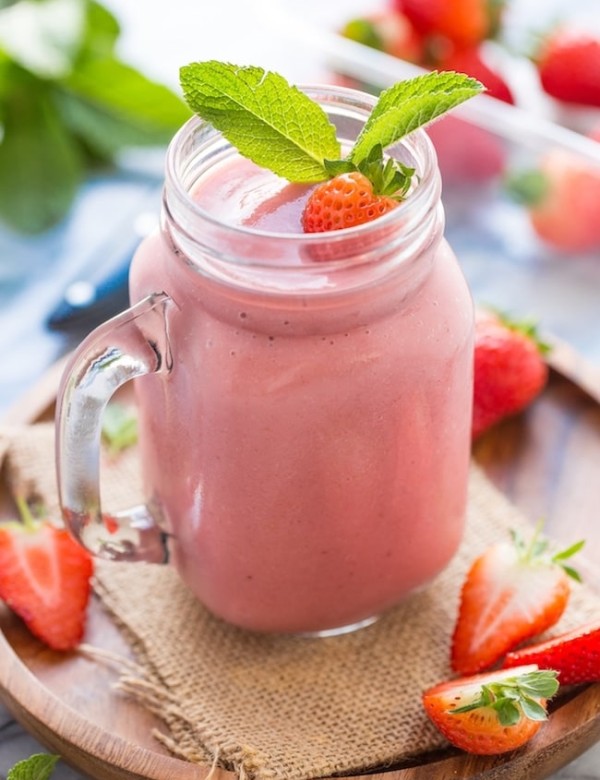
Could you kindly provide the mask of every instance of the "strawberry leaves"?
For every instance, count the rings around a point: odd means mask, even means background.
[[[534,721],[543,721],[547,719],[546,709],[539,703],[539,699],[548,699],[555,695],[559,687],[556,671],[551,670],[529,672],[513,677],[508,677],[498,681],[482,684],[479,695],[470,703],[447,711],[451,714],[456,715],[487,707],[495,711],[502,726],[507,727],[517,725],[523,716]]]

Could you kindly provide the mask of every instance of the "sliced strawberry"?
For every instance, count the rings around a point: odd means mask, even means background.
[[[23,513],[26,521],[5,523],[0,526],[0,597],[17,614],[21,617],[32,633],[53,649],[66,650],[74,648],[81,640],[84,632],[86,611],[90,593],[90,579],[94,568],[91,557],[69,534],[65,529],[55,527],[49,521],[34,521],[22,501]]]
[[[472,674],[490,667],[521,642],[541,633],[556,623],[563,613],[570,595],[569,576],[577,577],[576,572],[564,564],[565,560],[573,555],[584,545],[582,541],[564,551],[553,555],[549,550],[547,541],[540,539],[537,530],[528,543],[515,533],[512,540],[496,544],[486,550],[471,566],[462,589],[458,617],[452,638],[451,657],[452,669],[461,674]]]
[[[536,665],[524,665],[517,668],[448,681],[435,686],[423,693],[423,704],[428,717],[438,729],[453,745],[471,753],[485,755],[504,753],[520,747],[533,737],[547,718],[545,702],[559,690],[555,672],[549,671],[539,671]]]
[[[523,410],[537,397],[546,384],[549,370],[543,357],[548,347],[538,339],[535,327],[529,322],[515,322],[503,315],[485,313],[477,317],[475,332],[474,372],[474,394],[472,435],[474,439],[500,420]]]
[[[600,681],[600,622],[596,621],[579,627],[569,632],[559,635],[548,641],[530,646],[507,654],[502,667],[513,667],[531,663],[537,664],[540,668],[556,670],[561,684],[566,685]]]

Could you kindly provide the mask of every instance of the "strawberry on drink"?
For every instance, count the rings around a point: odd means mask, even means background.
[[[8,522],[0,524],[0,597],[25,623],[32,633],[51,648],[64,651],[77,647],[83,636],[93,565],[91,557],[70,535],[65,529],[54,526],[47,520],[40,521],[34,519],[24,500],[17,500],[23,522]]]
[[[557,671],[560,684],[566,685],[600,681],[600,623],[596,621],[584,625],[539,644],[532,645],[507,654],[502,667],[512,667],[531,663],[536,664],[541,668],[551,668]]]
[[[432,687],[423,694],[423,705],[430,720],[452,744],[470,753],[482,755],[499,754],[517,749],[530,740],[538,731],[547,718],[546,703],[559,689],[554,671],[540,671],[536,665],[521,665],[516,669],[498,671],[445,682]]]
[[[528,542],[515,533],[512,540],[496,544],[486,550],[472,565],[467,575],[461,592],[459,612],[452,639],[451,656],[452,669],[461,674],[473,674],[490,667],[521,642],[542,633],[556,623],[565,610],[571,591],[569,577],[578,578],[577,572],[563,562],[584,546],[582,541],[555,555],[548,548],[548,541],[539,538],[537,531]]]

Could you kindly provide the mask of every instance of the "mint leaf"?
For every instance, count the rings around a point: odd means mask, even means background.
[[[3,135],[0,145],[0,215],[12,228],[26,232],[39,232],[53,225],[65,215],[75,195],[83,174],[80,155],[62,124],[51,98],[50,88],[13,65],[10,93],[3,100]]]
[[[452,72],[432,72],[406,81],[402,81],[382,92],[376,105],[370,115],[354,145],[349,156],[350,160],[357,165],[368,156],[371,150],[378,144],[386,148],[417,128],[424,126],[449,110],[480,93],[484,88],[478,81],[465,75]]]
[[[328,175],[323,161],[337,159],[341,153],[335,130],[322,108],[295,87],[290,86],[282,76],[256,67],[242,67],[214,61],[185,65],[180,72],[181,83],[185,97],[192,110],[222,133],[241,153],[256,163],[293,182],[314,182],[326,180]]]
[[[111,57],[102,57],[85,61],[67,77],[60,81],[57,97],[64,120],[68,126],[94,148],[105,154],[111,155],[126,146],[143,145],[160,145],[168,142],[176,131],[190,116],[190,112],[181,99],[175,95],[166,87],[153,82],[131,67]]]
[[[42,754],[36,754],[17,763],[8,771],[7,780],[48,780],[52,774],[56,764],[60,757],[56,755]]]

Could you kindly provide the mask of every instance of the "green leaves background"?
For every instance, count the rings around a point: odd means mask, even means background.
[[[117,19],[96,0],[19,0],[11,5],[0,5],[0,219],[18,232],[37,233],[51,227],[65,216],[85,175],[94,167],[111,163],[125,147],[165,145],[191,114],[181,99],[164,86],[155,83],[119,59],[115,51],[120,31]]]

